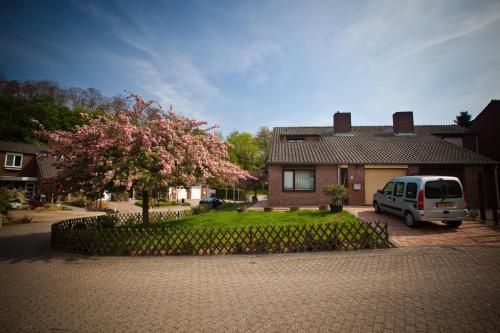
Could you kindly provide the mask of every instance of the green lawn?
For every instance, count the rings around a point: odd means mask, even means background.
[[[182,227],[192,227],[196,228],[205,227],[241,227],[263,225],[291,225],[306,224],[329,223],[335,222],[341,224],[353,224],[361,221],[353,215],[345,211],[339,213],[333,214],[328,211],[312,211],[308,210],[291,212],[272,212],[248,211],[240,213],[233,211],[212,211],[197,215],[193,215],[179,220],[167,221],[152,224],[152,226],[168,226],[173,228]]]

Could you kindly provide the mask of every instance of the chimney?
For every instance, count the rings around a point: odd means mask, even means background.
[[[350,133],[351,131],[351,113],[347,112],[343,112],[337,111],[334,115],[333,117],[334,133]]]
[[[413,134],[414,132],[413,112],[411,111],[407,111],[403,112],[397,112],[393,114],[393,127],[394,133],[399,134]]]

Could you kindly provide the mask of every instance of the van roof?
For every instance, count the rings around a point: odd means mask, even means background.
[[[398,180],[432,180],[437,178],[445,180],[460,180],[456,177],[450,176],[430,175],[424,175],[420,176],[402,176],[394,177],[391,179]]]

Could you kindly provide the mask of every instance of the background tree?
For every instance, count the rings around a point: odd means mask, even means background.
[[[462,111],[455,117],[457,118],[453,121],[458,125],[467,128],[471,125],[471,118],[472,118],[468,111]]]
[[[259,144],[252,134],[245,132],[232,131],[227,138],[227,141],[232,145],[229,149],[229,155],[230,161],[238,165],[242,168],[248,171],[254,171],[259,168],[260,152]]]
[[[251,177],[248,173],[229,161],[228,149],[229,145],[213,132],[214,127],[204,127],[207,123],[186,118],[176,114],[170,109],[167,114],[159,113],[154,117],[150,117],[148,110],[158,104],[153,101],[145,102],[139,95],[130,95],[135,103],[128,109],[118,109],[89,120],[88,124],[77,126],[74,132],[57,130],[53,131],[42,130],[41,134],[49,138],[49,156],[55,159],[59,175],[52,180],[58,183],[61,189],[65,188],[71,192],[81,191],[90,196],[102,195],[103,191],[125,191],[134,187],[142,192],[143,200],[143,224],[149,224],[149,196],[152,190],[160,187],[181,186],[190,187],[198,183],[214,182],[226,184],[232,184]]]
[[[25,81],[9,80],[1,73],[0,78],[0,140],[23,142],[33,142],[38,140],[34,133],[35,127],[31,120],[33,119],[44,125],[47,130],[73,130],[76,126],[87,122],[87,118],[83,119],[78,114],[85,113],[93,116],[111,111],[118,108],[126,108],[128,101],[122,96],[106,97],[101,92],[94,88],[83,89],[79,88],[62,89],[56,82],[46,80],[38,81]]]
[[[268,127],[262,126],[264,127],[260,127],[259,131],[256,133],[255,138],[260,149],[259,168],[265,168],[265,164],[266,164],[269,157],[272,139],[272,132]]]

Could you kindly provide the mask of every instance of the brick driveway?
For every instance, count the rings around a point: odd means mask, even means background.
[[[453,331],[470,332],[483,331],[496,332],[500,326],[500,247],[415,247],[384,250],[253,256],[177,257],[83,257],[48,251],[48,222],[0,228],[0,326],[2,331],[13,332],[33,331],[94,332],[172,332],[213,332],[248,331],[291,332],[305,331],[400,332]]]
[[[419,227],[414,229],[407,227],[402,218],[396,217],[385,213],[376,215],[372,207],[354,207],[350,206],[345,209],[366,221],[388,221],[390,238],[400,247],[413,246],[426,246],[443,245],[459,246],[482,245],[500,245],[500,227],[493,228],[473,221],[463,221],[462,226],[457,229],[453,229],[440,222],[423,222]]]

